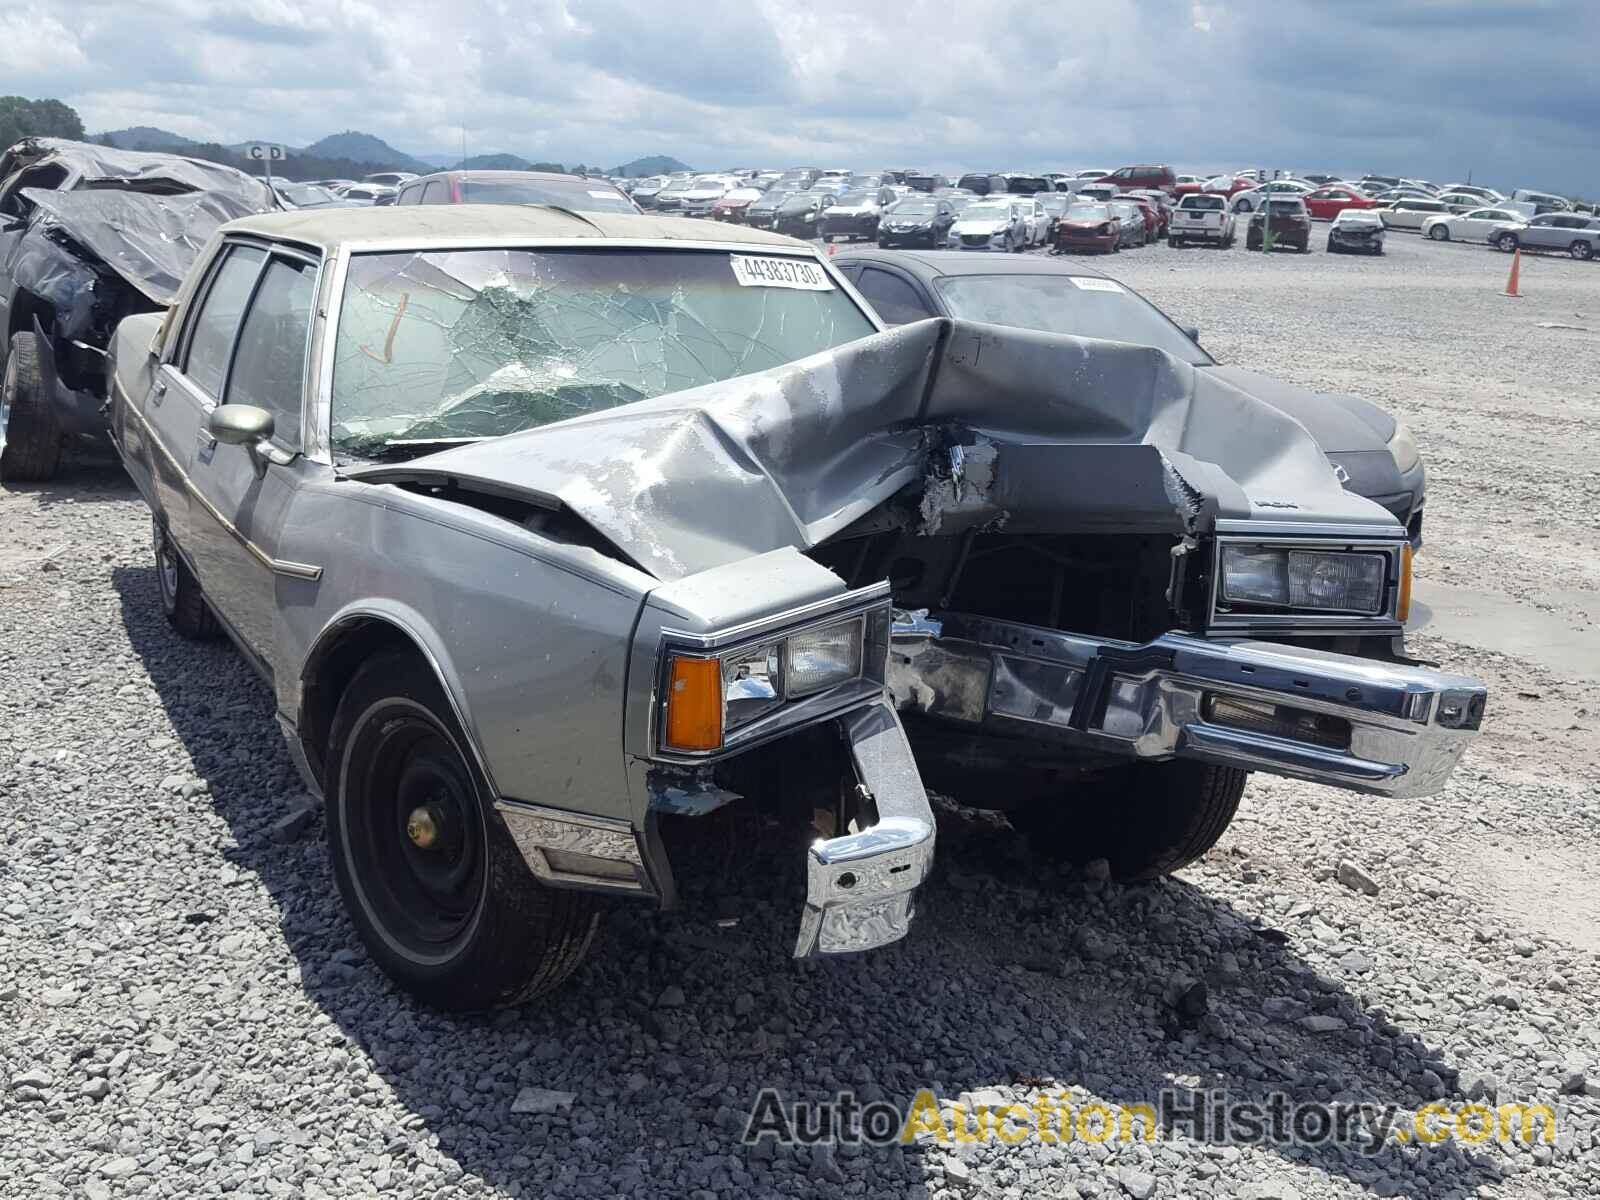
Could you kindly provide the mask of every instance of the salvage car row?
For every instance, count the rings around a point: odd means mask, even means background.
[[[262,677],[305,785],[326,801],[330,861],[351,919],[375,961],[413,994],[447,1009],[512,1004],[558,986],[585,955],[606,897],[669,905],[677,893],[674,830],[732,804],[764,816],[807,865],[792,949],[797,956],[868,950],[904,936],[936,845],[925,782],[975,807],[1001,808],[1038,850],[1142,879],[1191,863],[1221,836],[1256,770],[1392,798],[1440,790],[1484,717],[1484,686],[1410,661],[1403,648],[1422,472],[1410,434],[1370,404],[1312,394],[1216,361],[1120,283],[1060,257],[820,249],[764,230],[534,204],[459,204],[424,213],[405,205],[251,214],[211,229],[169,297],[117,320],[106,343],[109,438],[150,508],[159,599],[174,630],[191,639],[227,634]],[[26,331],[6,359],[10,410],[48,403]],[[56,244],[88,270],[110,269],[80,242]]]

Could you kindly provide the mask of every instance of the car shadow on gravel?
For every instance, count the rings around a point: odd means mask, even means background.
[[[314,1090],[337,1098],[330,1126],[363,1107],[397,1192],[434,1191],[464,1171],[514,1195],[836,1195],[846,1184],[867,1195],[927,1195],[968,1170],[989,1189],[1048,1195],[1063,1177],[1116,1192],[1119,1168],[1177,1175],[1185,1190],[1210,1174],[1241,1181],[1288,1162],[1346,1178],[1381,1195],[1467,1196],[1495,1176],[1451,1145],[1390,1147],[1368,1158],[1359,1146],[1274,1146],[1239,1159],[1220,1134],[1178,1131],[1167,1145],[920,1142],[886,1149],[740,1144],[760,1090],[774,1088],[784,1104],[826,1100],[844,1090],[906,1109],[921,1088],[949,1101],[984,1088],[1028,1106],[1037,1088],[1058,1099],[1152,1105],[1174,1081],[1241,1101],[1348,1098],[1410,1111],[1451,1090],[1456,1074],[1430,1049],[1298,958],[1285,937],[1183,881],[1128,888],[1070,880],[1030,858],[1003,822],[954,810],[941,813],[939,861],[909,939],[865,958],[797,963],[789,957],[804,885],[800,855],[762,840],[751,846],[737,826],[713,827],[675,862],[685,902],[672,914],[618,906],[585,965],[559,993],[519,1010],[463,1019],[425,1010],[395,988],[364,955],[337,898],[317,818],[300,830],[277,827],[302,791],[274,721],[270,693],[229,645],[183,643],[162,619],[152,568],[114,570],[127,635],[209,794],[194,796],[227,822],[234,844],[218,851],[218,874],[257,879],[275,908],[290,980],[280,1021],[302,1023],[308,1066],[345,1044],[361,1052],[340,1068],[369,1081],[311,1078]],[[1203,1012],[1192,989],[1168,1003],[1175,982],[1208,980]],[[539,1095],[555,1112],[518,1112],[517,1097]],[[228,915],[172,912],[173,928]],[[239,1025],[238,1054],[247,1058],[255,1025]],[[306,1017],[301,994],[332,1022]]]
[[[64,452],[53,479],[37,483],[8,482],[5,486],[8,492],[35,495],[40,506],[46,508],[61,504],[80,504],[127,500],[137,495],[134,484],[118,460],[93,450],[74,449]]]

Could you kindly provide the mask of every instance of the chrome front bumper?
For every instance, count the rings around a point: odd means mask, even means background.
[[[873,799],[877,822],[849,834],[815,841],[807,851],[807,897],[794,954],[795,958],[869,950],[893,942],[906,935],[913,912],[913,892],[928,875],[934,855],[935,823],[910,747],[894,709],[881,700],[837,718],[848,744],[859,780]]]
[[[1141,645],[958,614],[895,614],[888,681],[899,710],[1136,759],[1157,760],[1180,757],[1300,778],[1367,793],[1406,797],[1428,796],[1441,790],[1482,721],[1487,689],[1472,678],[1273,643],[1210,640],[1173,632]]]

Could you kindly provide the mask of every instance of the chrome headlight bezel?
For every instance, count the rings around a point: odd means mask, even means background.
[[[890,602],[886,583],[708,636],[664,630],[658,652],[650,741],[653,757],[664,761],[699,762],[720,758],[833,716],[882,695],[886,677],[890,622]],[[721,744],[694,750],[672,745],[667,738],[674,660],[717,661],[722,689]],[[800,684],[800,671],[791,658],[797,642],[817,635],[847,630],[853,641],[854,661],[829,676]]]
[[[1407,544],[1397,531],[1394,538],[1274,537],[1244,535],[1217,537],[1212,558],[1208,628],[1219,631],[1232,629],[1317,631],[1354,630],[1372,633],[1396,631],[1401,579],[1405,570],[1403,549]],[[1376,605],[1368,608],[1314,606],[1293,603],[1290,598],[1289,555],[1299,556],[1302,564],[1323,557],[1360,556],[1358,564],[1364,567],[1374,560],[1382,566]],[[1281,601],[1230,593],[1225,576],[1228,557],[1241,551],[1282,556],[1284,591]]]

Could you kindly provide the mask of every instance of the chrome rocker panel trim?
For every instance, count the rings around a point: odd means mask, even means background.
[[[888,681],[898,709],[1137,759],[1189,758],[1314,781],[1360,792],[1410,798],[1441,791],[1481,722],[1487,688],[1468,677],[1274,643],[1208,640],[1183,633],[1167,633],[1144,646],[966,615],[895,614]],[[1349,749],[1213,722],[1205,716],[1206,697],[1276,704],[1349,722]]]

